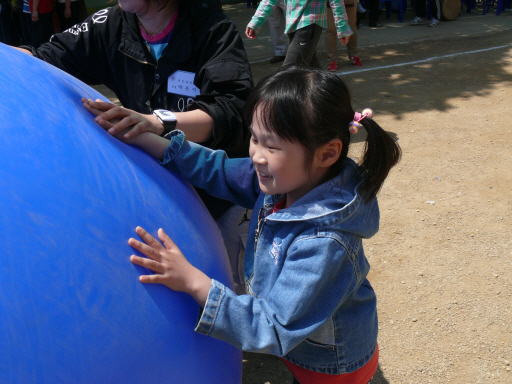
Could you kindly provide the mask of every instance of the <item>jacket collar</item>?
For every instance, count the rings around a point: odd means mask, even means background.
[[[360,168],[353,160],[347,158],[342,172],[332,179],[320,185],[295,202],[291,207],[281,210],[267,217],[271,221],[307,221],[315,225],[326,226],[335,226],[340,229],[356,232],[363,237],[370,237],[377,232],[379,224],[379,215],[377,199],[365,203],[360,192],[362,177]],[[272,206],[283,198],[282,194],[272,196],[265,196],[264,206]]]

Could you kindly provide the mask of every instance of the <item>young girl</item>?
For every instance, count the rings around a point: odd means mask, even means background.
[[[156,274],[139,277],[142,283],[162,283],[171,289],[191,294],[201,307],[201,315],[195,328],[197,332],[223,340],[243,350],[279,355],[299,383],[368,383],[376,371],[378,363],[376,297],[366,277],[370,269],[362,247],[362,239],[371,237],[378,231],[379,213],[376,197],[390,169],[401,159],[400,147],[368,116],[361,116],[352,109],[349,92],[341,79],[329,72],[291,67],[262,81],[254,90],[248,102],[245,117],[251,129],[250,159],[228,159],[223,151],[214,151],[185,140],[182,132],[174,131],[170,141],[147,132],[128,140],[162,161],[164,166],[183,175],[190,183],[205,189],[213,195],[253,210],[245,259],[246,295],[238,296],[217,281],[213,280],[187,262],[186,258],[161,228],[157,233],[163,245],[139,227],[135,230],[144,242],[131,238],[128,243],[149,258],[130,256],[133,263],[153,270]],[[367,131],[366,151],[360,166],[347,157],[351,130],[358,125],[355,118]]]

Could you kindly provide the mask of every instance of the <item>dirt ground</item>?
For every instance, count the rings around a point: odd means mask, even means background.
[[[397,139],[403,150],[403,160],[391,173],[379,196],[381,211],[381,228],[379,234],[363,243],[372,268],[369,278],[377,294],[380,325],[379,342],[381,353],[379,370],[372,384],[397,383],[512,383],[512,51],[512,12],[482,16],[480,4],[471,14],[463,13],[456,21],[446,22],[435,28],[413,27],[406,24],[414,16],[412,10],[407,11],[405,23],[399,23],[394,14],[391,19],[380,18],[386,27],[375,31],[362,24],[359,34],[359,54],[364,66],[357,68],[349,64],[344,48],[339,47],[339,73],[353,92],[353,104],[358,111],[370,106],[375,112],[374,119]],[[278,358],[244,352],[243,384],[284,384],[293,382],[291,376]],[[278,69],[279,65],[267,64],[273,55],[267,35],[263,33],[257,41],[244,40],[256,81]],[[229,4],[224,10],[243,30],[254,10]],[[364,131],[355,137],[351,155],[358,158],[363,145]],[[319,46],[319,58],[328,65],[322,41]]]
[[[380,326],[379,339],[381,354],[379,370],[372,384],[395,383],[512,383],[512,19],[512,13],[503,13],[500,28],[491,27],[475,34],[474,24],[496,15],[481,16],[474,10],[471,19],[442,23],[435,32],[447,27],[461,29],[448,35],[429,36],[433,28],[404,26],[383,17],[384,30],[372,30],[364,25],[359,31],[359,35],[395,33],[388,30],[398,25],[402,36],[393,36],[373,45],[371,37],[359,48],[363,67],[359,70],[349,64],[344,49],[339,46],[339,72],[353,93],[353,105],[360,111],[366,107],[373,108],[376,122],[398,139],[403,151],[403,160],[392,172],[379,196],[381,211],[381,228],[378,234],[363,244],[372,267],[369,278],[377,294]],[[292,377],[277,358],[245,353],[243,384],[291,384]],[[256,79],[263,76],[270,66],[265,61],[253,64]],[[358,157],[363,146],[364,132],[359,132],[351,155]],[[327,59],[320,46],[320,58],[327,64]],[[408,33],[423,34],[412,41]],[[490,49],[479,53],[467,52]]]

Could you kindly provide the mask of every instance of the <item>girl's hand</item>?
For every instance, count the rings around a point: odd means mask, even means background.
[[[138,135],[143,132],[150,132],[161,135],[165,129],[156,116],[152,115],[145,115],[131,110],[98,100],[94,101],[83,98],[82,101],[87,109],[96,116],[95,121],[112,135],[115,136],[121,132],[124,139],[130,139]],[[100,115],[96,115],[92,110],[100,111]]]
[[[162,284],[173,290],[189,293],[203,308],[206,302],[211,284],[211,279],[188,262],[180,250],[162,229],[158,229],[158,237],[162,241],[163,245],[157,240],[140,227],[136,227],[136,232],[144,242],[142,242],[130,237],[128,242],[130,246],[144,254],[147,258],[139,257],[133,254],[130,258],[131,262],[135,264],[150,269],[156,273],[152,275],[143,275],[138,278],[143,283],[157,283]]]
[[[252,28],[248,27],[246,29],[246,36],[250,39],[256,39],[256,33]]]
[[[348,43],[350,36],[348,36],[340,38],[340,41],[342,45],[346,45]]]

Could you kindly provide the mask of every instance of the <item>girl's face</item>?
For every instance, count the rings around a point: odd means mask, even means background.
[[[289,207],[302,196],[318,185],[318,181],[316,177],[310,177],[310,175],[315,175],[317,169],[316,158],[313,159],[313,164],[307,170],[305,162],[306,160],[305,151],[301,145],[297,143],[284,140],[268,132],[263,129],[258,118],[258,113],[255,113],[252,124],[251,131],[252,135],[250,145],[249,153],[258,176],[260,188],[262,192],[269,195],[282,194],[286,194],[287,196],[285,207]]]

